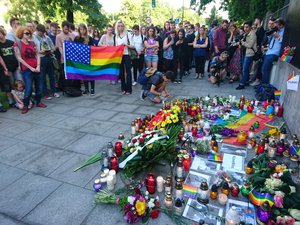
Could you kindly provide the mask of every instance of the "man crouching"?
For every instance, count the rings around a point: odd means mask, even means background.
[[[215,56],[212,60],[210,66],[210,76],[209,80],[214,84],[218,84],[219,85],[226,71],[227,65],[227,60],[228,56],[229,56],[227,51],[223,51],[220,56]]]
[[[145,99],[147,96],[152,102],[156,103],[160,103],[166,99],[171,97],[167,90],[167,84],[171,82],[174,82],[175,79],[174,74],[172,71],[168,71],[165,73],[157,72],[148,79],[147,84],[143,85],[141,95],[142,93],[142,99]]]

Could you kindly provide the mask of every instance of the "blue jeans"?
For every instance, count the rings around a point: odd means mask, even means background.
[[[129,55],[123,55],[120,70],[121,87],[122,93],[123,91],[127,92],[132,93],[132,81],[131,64],[131,60]],[[126,71],[126,78],[125,75],[125,69]]]
[[[242,78],[240,82],[243,86],[244,85],[249,81],[249,70],[250,64],[251,64],[253,60],[253,56],[245,56],[244,59],[243,63],[243,67]]]
[[[41,94],[43,86],[43,78],[41,73],[37,73],[30,71],[32,70],[27,69],[22,72],[23,74],[23,78],[25,85],[25,93],[23,101],[25,107],[28,107],[31,97],[32,93],[32,85],[34,82],[35,88],[35,94],[36,104],[39,104],[41,100]]]
[[[263,60],[262,71],[262,83],[268,84],[269,83],[270,75],[273,64],[273,62],[278,60],[278,56],[276,55],[270,54],[272,55],[265,55]]]
[[[41,72],[43,80],[43,88],[42,88],[44,96],[48,96],[49,95],[47,87],[47,82],[46,75],[48,74],[50,85],[51,90],[52,94],[56,92],[55,82],[54,73],[53,59],[50,57],[44,56],[46,57],[41,57]]]

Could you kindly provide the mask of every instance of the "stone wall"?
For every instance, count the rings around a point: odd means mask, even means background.
[[[288,63],[284,62],[278,61],[278,63],[273,66],[272,74],[271,76],[270,83],[276,87],[277,89],[282,90],[282,94],[281,98],[283,103],[284,111],[284,118],[289,129],[292,134],[294,133],[299,134],[300,132],[300,89],[296,91],[287,90],[287,81],[288,77],[292,74],[293,70],[296,74],[300,75],[300,70],[297,68]]]

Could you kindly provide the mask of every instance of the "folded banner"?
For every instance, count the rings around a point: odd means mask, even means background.
[[[253,204],[257,206],[261,206],[265,201],[268,201],[271,207],[274,205],[274,200],[271,194],[267,193],[260,193],[256,191],[253,189],[248,195],[250,200]]]
[[[111,80],[115,81],[118,80],[121,62],[123,54],[124,46],[113,46],[103,47],[91,46],[83,44],[68,41],[64,41],[64,67],[66,79],[89,80]]]

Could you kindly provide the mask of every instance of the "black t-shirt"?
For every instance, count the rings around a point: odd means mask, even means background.
[[[264,38],[265,34],[265,31],[263,27],[259,27],[256,31],[257,41],[257,46],[261,47],[262,46],[262,42]]]
[[[74,40],[74,42],[81,43],[81,44],[85,44],[84,41],[85,43],[85,38],[83,37],[76,36]],[[94,46],[94,42],[92,37],[89,37],[89,42],[86,44],[93,46]]]
[[[158,72],[157,72],[149,78],[147,83],[145,86],[144,84],[142,89],[145,90],[150,90],[152,85],[156,86],[158,89],[160,85],[164,82],[162,73]]]
[[[186,42],[189,43],[193,43],[195,38],[195,36],[194,31],[192,34],[188,34],[186,37]],[[188,49],[191,51],[193,51],[193,46],[188,46]]]
[[[9,71],[14,72],[18,67],[19,66],[18,61],[15,55],[14,50],[14,42],[10,40],[6,40],[5,43],[1,43],[0,41],[0,55],[3,59],[5,63],[8,70]]]
[[[175,42],[174,47],[174,59],[184,59],[182,58],[186,57],[186,53],[188,45],[187,44],[187,39],[185,38],[183,39],[183,43],[182,43],[178,45],[176,45],[176,43],[179,39],[178,36],[177,36],[174,41]]]

